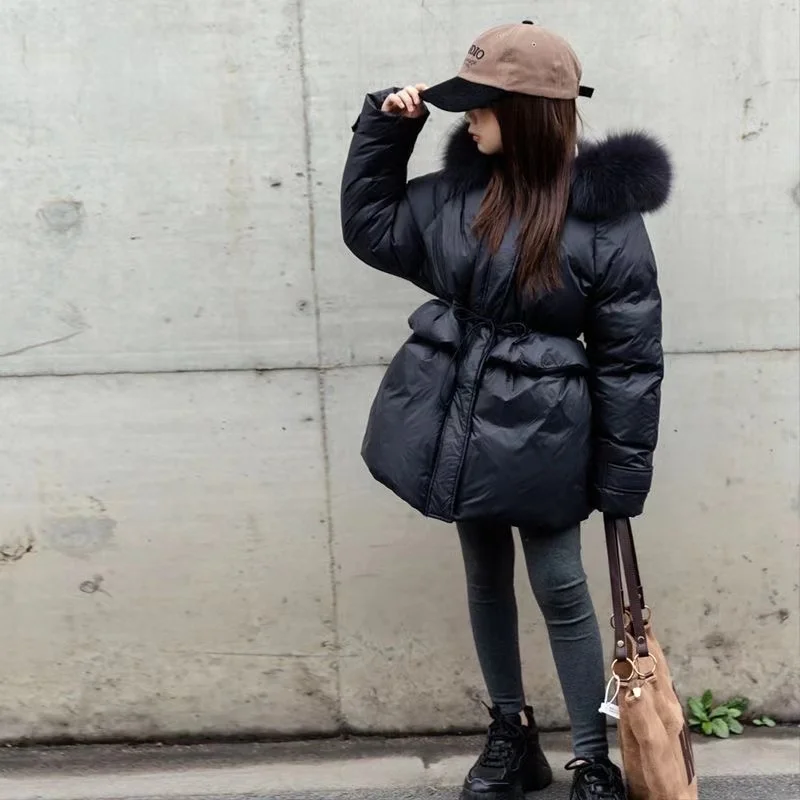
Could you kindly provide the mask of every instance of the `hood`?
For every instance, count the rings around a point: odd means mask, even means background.
[[[571,213],[581,218],[592,221],[615,218],[631,212],[645,213],[655,211],[665,205],[670,194],[673,169],[668,151],[656,138],[645,132],[634,131],[612,134],[598,142],[580,141],[575,162],[570,205]],[[468,124],[460,124],[450,135],[444,155],[444,172],[464,189],[475,188],[486,184],[491,176],[495,159],[481,154],[468,132]]]

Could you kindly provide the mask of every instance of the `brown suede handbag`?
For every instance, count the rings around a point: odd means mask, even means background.
[[[697,779],[690,735],[680,700],[675,690],[665,655],[652,630],[650,610],[645,601],[630,519],[605,517],[605,524],[610,570],[615,640],[612,685],[617,684],[618,732],[630,800],[698,800]],[[616,716],[616,708],[606,701],[606,712]]]

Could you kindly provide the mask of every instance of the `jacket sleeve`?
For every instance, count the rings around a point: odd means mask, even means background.
[[[591,391],[593,407],[593,489],[595,506],[602,512],[620,517],[641,515],[652,481],[653,455],[658,439],[661,382],[663,377],[661,298],[658,286],[655,260],[641,214],[631,214],[614,222],[597,224],[595,235],[595,284],[585,335],[591,370]]]
[[[407,182],[407,165],[418,136],[427,120],[427,115],[418,119],[409,119],[384,113],[380,109],[385,98],[392,89],[366,96],[362,111],[353,128],[354,133],[343,176],[341,191],[341,219],[344,242],[357,257],[374,268],[409,280],[429,292],[436,294],[428,272],[423,233],[434,215],[437,175],[433,174]]]

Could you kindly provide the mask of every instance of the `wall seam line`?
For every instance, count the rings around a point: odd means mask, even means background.
[[[336,724],[341,729],[344,724],[341,671],[341,642],[340,638],[337,569],[333,518],[332,514],[331,467],[327,418],[325,372],[323,368],[323,339],[318,277],[316,266],[316,213],[314,195],[310,109],[310,92],[306,64],[304,0],[296,0],[298,51],[298,59],[301,85],[304,151],[308,213],[309,259],[314,307],[317,357],[316,369],[320,419],[320,427],[323,462],[329,576],[331,592],[331,605],[336,705]]]
[[[389,363],[389,359],[382,361],[367,361],[355,364],[345,364],[341,363],[262,367],[221,367],[150,370],[109,370],[66,372],[18,372],[0,373],[0,379],[70,378],[116,376],[142,376],[231,373],[244,373],[263,374],[277,372],[309,372],[322,373],[363,368],[386,368]],[[733,350],[667,350],[665,356],[702,356],[717,355],[724,356],[758,354],[787,354],[800,353],[800,348],[789,347],[757,348]]]

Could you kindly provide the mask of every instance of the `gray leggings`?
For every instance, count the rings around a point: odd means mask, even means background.
[[[558,533],[547,533],[521,528],[521,541],[532,588],[547,624],[551,646],[572,726],[573,744],[576,756],[584,757],[608,754],[605,717],[598,712],[605,691],[605,669],[600,632],[582,564],[580,526]],[[510,526],[483,521],[457,524],[466,568],[469,609],[478,657],[491,700],[507,715],[521,711],[525,704],[519,645],[518,616],[514,584],[514,542]]]

